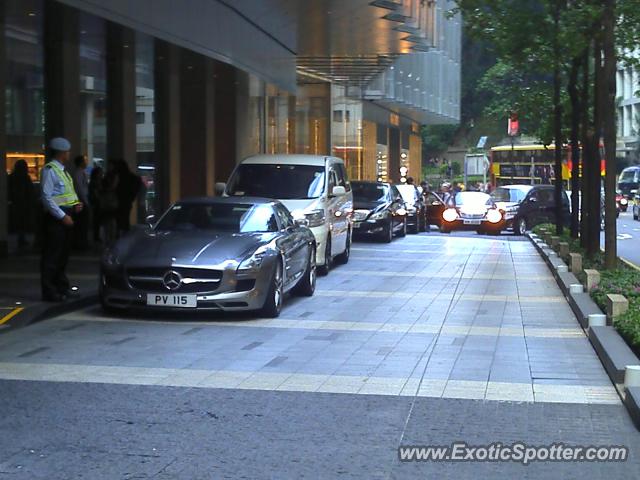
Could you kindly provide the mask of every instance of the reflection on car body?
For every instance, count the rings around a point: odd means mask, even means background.
[[[201,310],[261,310],[264,315],[277,316],[281,310],[284,293],[293,289],[303,295],[312,295],[315,288],[315,240],[305,221],[295,222],[286,208],[277,201],[248,197],[244,198],[203,198],[180,201],[169,208],[156,225],[146,230],[134,232],[120,239],[105,252],[101,265],[100,294],[101,303],[106,309],[149,308],[191,308]]]

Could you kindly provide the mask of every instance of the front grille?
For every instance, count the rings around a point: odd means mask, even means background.
[[[149,291],[170,291],[173,293],[202,293],[215,291],[218,287],[223,275],[222,271],[198,268],[174,267],[150,267],[146,268],[132,268],[127,270],[127,276],[130,286],[135,289]],[[182,278],[182,282],[179,288],[172,290],[167,289],[163,281],[163,278],[168,271],[176,271]]]

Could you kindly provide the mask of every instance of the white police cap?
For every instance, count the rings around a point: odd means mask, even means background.
[[[66,152],[71,150],[71,146],[70,142],[66,139],[62,137],[58,137],[51,139],[49,145],[51,149],[57,151]]]

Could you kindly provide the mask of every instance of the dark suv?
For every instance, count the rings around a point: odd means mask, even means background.
[[[544,223],[555,223],[556,219],[555,204],[555,187],[551,185],[507,185],[499,187],[491,194],[499,209],[504,212],[507,228],[512,228],[515,234],[522,235],[536,225]],[[569,197],[563,191],[562,202],[562,220],[565,225],[570,224],[570,206]]]

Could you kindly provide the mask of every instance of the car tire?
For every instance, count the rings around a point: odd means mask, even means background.
[[[283,271],[282,262],[278,260],[271,279],[271,284],[264,304],[261,310],[262,316],[269,318],[274,318],[278,317],[282,309],[283,298],[284,294],[283,285]]]
[[[445,226],[441,224],[439,227],[439,229],[440,233],[447,234],[451,233],[451,230],[446,227]]]
[[[393,221],[389,220],[386,226],[383,230],[381,238],[383,242],[387,243],[391,243],[393,240],[394,235],[393,230],[392,222]]]
[[[521,236],[525,234],[528,229],[528,223],[525,217],[519,217],[514,220],[514,233],[517,235]]]
[[[316,255],[315,248],[312,248],[309,255],[308,263],[303,276],[295,287],[294,292],[296,295],[309,297],[313,295],[315,290],[317,270],[316,265]]]
[[[326,241],[325,252],[325,259],[323,265],[317,267],[317,270],[320,275],[324,276],[328,275],[332,265],[331,248],[331,238],[332,237],[328,236]]]
[[[398,234],[399,237],[405,237],[407,234],[407,222],[406,217],[403,222],[402,227]]]
[[[350,230],[349,230],[347,234],[347,237],[346,244],[344,252],[336,256],[335,261],[336,264],[341,264],[339,265],[347,264],[349,260],[350,256],[351,242],[352,234]]]

